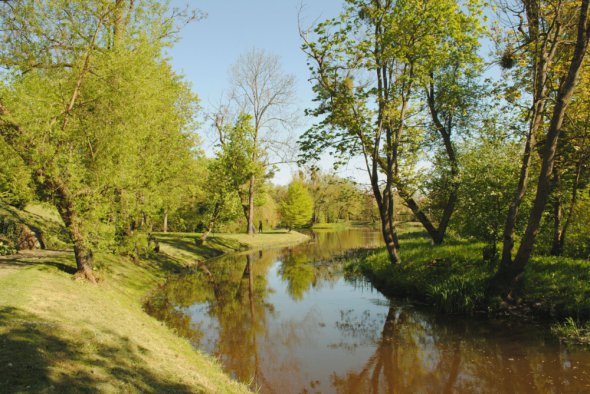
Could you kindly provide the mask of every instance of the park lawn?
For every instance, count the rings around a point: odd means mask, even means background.
[[[347,268],[351,272],[362,272],[381,291],[390,296],[405,297],[425,302],[446,313],[472,314],[478,312],[494,314],[515,314],[524,317],[535,317],[547,319],[557,322],[554,330],[560,337],[577,342],[586,342],[590,340],[590,305],[590,261],[563,257],[535,256],[526,268],[525,279],[515,295],[514,302],[507,304],[498,297],[488,296],[485,290],[497,267],[495,263],[483,262],[482,251],[484,244],[460,239],[448,239],[443,245],[433,246],[423,232],[412,231],[401,234],[400,251],[402,263],[396,266],[390,264],[385,250],[381,249],[352,259]]]

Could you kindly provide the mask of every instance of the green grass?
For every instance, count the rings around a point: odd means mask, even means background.
[[[209,236],[205,244],[200,246],[201,233],[154,233],[155,238],[160,242],[161,251],[170,256],[179,260],[188,265],[227,253],[252,249],[281,247],[303,242],[309,239],[308,236],[295,231],[289,232],[285,230],[274,230],[258,234],[250,235],[246,234],[226,233],[217,233]]]
[[[314,230],[332,230],[330,231],[344,230],[350,227],[350,223],[342,222],[338,222],[340,223],[317,223],[313,224],[311,228]]]
[[[0,261],[0,387],[9,392],[113,392],[247,392],[246,388],[227,377],[213,359],[194,350],[188,342],[178,337],[161,323],[147,315],[141,308],[145,294],[170,273],[181,268],[178,263],[164,256],[134,263],[127,259],[108,255],[96,255],[97,274],[100,279],[98,286],[70,279],[76,263],[68,252],[63,255],[39,258],[22,258]]]
[[[296,231],[278,230],[274,230],[252,235],[244,234],[219,234],[219,237],[236,241],[241,243],[252,249],[263,248],[271,248],[282,247],[291,245],[309,240],[308,236]]]
[[[45,251],[0,258],[0,387],[7,392],[72,392],[103,392],[107,393],[134,392],[158,393],[163,392],[249,392],[245,386],[234,381],[224,374],[216,360],[193,349],[187,340],[182,339],[162,323],[147,315],[142,308],[145,297],[170,274],[181,271],[187,266],[218,255],[250,248],[271,247],[302,242],[308,238],[304,234],[278,231],[251,236],[240,234],[216,234],[210,237],[205,245],[198,246],[195,242],[201,234],[168,233],[155,235],[160,242],[162,253],[154,254],[136,262],[128,258],[106,254],[96,254],[95,269],[99,281],[98,285],[72,280],[75,263],[71,252],[51,253]],[[14,210],[14,214],[23,216],[32,215],[43,225],[54,220],[45,212],[23,212]]]
[[[58,250],[71,248],[68,243],[69,241],[69,236],[58,213],[55,208],[47,204],[29,204],[23,211],[10,206],[0,203],[0,221],[5,220],[13,222],[25,224],[41,237],[46,249]]]
[[[567,317],[564,322],[554,324],[551,329],[553,333],[563,339],[567,342],[572,343],[586,345],[590,345],[590,322],[581,323],[577,321],[570,317]]]
[[[401,234],[401,264],[394,266],[390,264],[385,250],[359,256],[350,262],[347,269],[365,274],[382,292],[391,296],[406,297],[426,302],[440,310],[449,313],[472,314],[479,311],[495,314],[509,312],[561,321],[568,318],[581,322],[579,327],[587,327],[584,322],[590,320],[590,262],[585,260],[540,256],[534,257],[526,269],[523,283],[517,292],[514,304],[510,305],[497,297],[486,294],[488,283],[496,271],[496,264],[483,261],[482,252],[485,244],[463,240],[449,239],[443,245],[433,246],[423,232],[407,231]],[[582,337],[589,334],[589,330],[578,330]],[[568,330],[555,330],[564,336]]]

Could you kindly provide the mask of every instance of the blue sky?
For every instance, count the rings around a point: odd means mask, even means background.
[[[189,4],[207,13],[207,18],[188,25],[181,33],[181,40],[170,52],[173,66],[191,82],[195,93],[201,98],[201,103],[205,111],[212,108],[218,103],[223,92],[228,89],[228,70],[241,54],[253,48],[259,48],[277,55],[281,58],[285,72],[296,76],[296,84],[297,106],[302,110],[310,105],[312,94],[305,54],[300,50],[301,41],[298,32],[298,15],[302,0],[190,0]],[[311,0],[303,4],[303,19],[306,24],[310,24],[318,18],[322,20],[337,15],[343,4],[343,0]],[[290,166],[281,169],[274,181],[283,184],[287,183],[295,169]],[[206,134],[206,124],[200,131],[204,138],[204,148],[209,152],[213,141]],[[187,4],[187,0],[172,0],[172,6],[183,6]],[[305,122],[301,123],[299,134],[305,129]]]
[[[172,6],[183,7],[188,4],[207,13],[207,18],[188,25],[181,33],[180,40],[170,53],[174,68],[192,83],[193,90],[200,97],[203,111],[211,110],[218,105],[223,93],[228,90],[228,70],[240,55],[254,48],[258,48],[277,55],[281,58],[284,71],[296,77],[297,106],[301,109],[301,120],[296,133],[301,134],[312,121],[304,119],[303,110],[310,107],[313,96],[305,56],[300,48],[301,42],[298,31],[298,16],[301,5],[303,25],[308,26],[318,20],[324,20],[338,15],[344,4],[344,0],[172,0]],[[367,182],[361,160],[353,160],[350,164],[339,170],[339,175],[353,178],[363,183]],[[209,125],[205,123],[198,132],[203,138],[203,147],[208,154],[212,154],[214,141]],[[295,165],[281,167],[273,182],[286,185],[297,170]],[[319,163],[325,170],[330,170],[332,161],[328,156]],[[486,58],[490,52],[490,42],[484,42],[481,54]],[[486,72],[486,76],[495,76],[500,73],[493,68]],[[487,9],[488,16],[493,17]]]

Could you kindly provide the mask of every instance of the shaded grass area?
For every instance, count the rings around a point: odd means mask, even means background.
[[[200,233],[153,233],[154,237],[160,242],[160,250],[164,253],[174,258],[184,261],[188,264],[209,259],[223,254],[238,251],[245,250],[249,247],[236,240],[230,238],[213,235],[208,238],[206,244],[200,244]]]
[[[536,317],[562,321],[569,318],[561,331],[558,327],[553,331],[563,336],[569,331],[588,334],[586,322],[590,320],[590,261],[560,257],[536,256],[526,268],[524,281],[515,294],[515,298],[510,304],[497,297],[486,294],[489,281],[497,269],[497,263],[483,261],[482,252],[485,244],[455,239],[447,240],[444,245],[433,246],[425,233],[418,231],[407,231],[400,234],[402,263],[395,266],[390,265],[385,249],[353,258],[346,269],[350,272],[360,272],[369,278],[376,287],[389,296],[406,297],[425,302],[446,313],[472,314],[478,312],[517,315],[523,317]],[[579,341],[583,341],[584,335],[578,335]],[[572,321],[578,325],[572,327]]]
[[[58,213],[55,208],[45,204],[29,204],[24,210],[20,210],[5,204],[0,201],[0,217],[4,217],[11,221],[18,223],[24,223],[35,232],[37,236],[43,243],[46,249],[69,249],[69,236]]]
[[[70,274],[75,268],[74,256],[64,254],[39,258],[29,256],[0,261],[0,392],[15,393],[63,392],[68,393],[101,392],[109,393],[130,392],[153,393],[248,392],[245,387],[226,376],[214,360],[194,350],[187,341],[178,337],[161,323],[144,313],[141,306],[144,295],[170,273],[183,269],[177,262],[163,255],[135,263],[127,259],[109,255],[96,255],[97,275],[101,280],[98,285],[72,280]]]
[[[314,230],[344,230],[352,226],[350,223],[342,222],[338,222],[340,223],[315,223],[310,227]]]
[[[160,242],[161,251],[170,256],[189,264],[209,259],[223,254],[250,249],[281,247],[303,242],[309,240],[309,236],[293,231],[289,232],[280,230],[275,230],[252,235],[245,234],[221,233],[208,236],[206,244],[200,244],[201,233],[153,233],[154,237]]]

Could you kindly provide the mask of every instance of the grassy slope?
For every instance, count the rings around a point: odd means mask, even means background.
[[[0,387],[2,392],[196,392],[248,392],[247,388],[227,377],[213,359],[194,350],[188,342],[178,337],[161,323],[144,313],[141,307],[145,295],[171,273],[179,271],[186,265],[225,253],[257,247],[269,247],[299,242],[308,238],[302,234],[277,232],[252,236],[233,234],[211,237],[206,245],[197,247],[194,241],[200,234],[159,234],[163,253],[137,263],[112,255],[96,255],[96,273],[102,281],[96,286],[83,282],[72,281],[71,275],[75,270],[75,263],[71,252],[52,253],[43,251],[11,257],[0,257]],[[20,215],[24,221],[36,220],[36,225],[51,232],[58,224],[46,210],[33,207],[32,211],[10,213]]]
[[[425,301],[446,312],[465,313],[472,313],[477,310],[496,312],[506,311],[511,308],[518,313],[561,319],[570,317],[576,320],[590,320],[590,263],[584,260],[541,256],[535,257],[526,268],[525,279],[517,299],[519,307],[515,308],[505,304],[496,298],[486,298],[485,289],[488,281],[495,272],[496,265],[482,262],[482,252],[483,244],[460,240],[450,240],[439,246],[431,246],[428,238],[419,232],[409,232],[401,235],[401,247],[402,265],[392,267],[384,250],[359,258],[350,265],[349,270],[359,270],[365,274],[384,292],[394,296],[405,296]]]
[[[276,230],[259,234],[250,235],[244,234],[217,234],[209,236],[205,245],[197,246],[196,242],[200,239],[201,233],[156,233],[154,234],[160,243],[162,251],[167,254],[188,264],[195,261],[203,260],[217,256],[223,253],[239,250],[278,247],[285,246],[306,241],[310,238],[303,234],[293,231],[289,232],[281,230]]]
[[[245,387],[229,379],[211,359],[193,350],[189,343],[177,337],[168,329],[141,310],[142,296],[157,283],[164,279],[165,273],[178,268],[175,262],[162,258],[158,261],[142,262],[138,264],[112,256],[96,256],[100,266],[110,268],[99,270],[99,275],[103,280],[96,286],[70,279],[75,265],[70,253],[59,256],[0,261],[0,387],[10,392],[248,392]]]
[[[2,204],[0,200],[0,217],[7,217],[10,221],[21,222],[26,224],[38,234],[42,234],[45,242],[47,249],[59,249],[70,248],[67,243],[68,235],[56,210],[48,205],[44,204],[29,204],[24,211]]]

